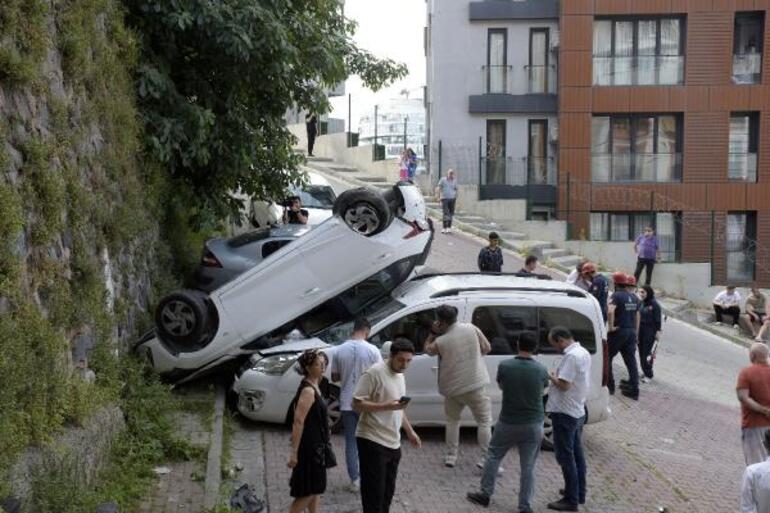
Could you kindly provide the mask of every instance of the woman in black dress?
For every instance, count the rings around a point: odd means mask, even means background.
[[[641,318],[638,337],[638,341],[640,362],[643,372],[645,378],[652,379],[653,375],[653,363],[652,358],[649,358],[656,340],[658,340],[662,329],[662,319],[661,308],[654,296],[654,290],[648,284],[639,289],[639,296],[641,300]]]
[[[290,513],[300,513],[306,510],[310,513],[318,513],[320,505],[320,496],[325,492],[327,479],[326,469],[333,464],[329,459],[330,444],[330,431],[327,406],[319,390],[319,385],[323,377],[328,360],[325,354],[317,350],[310,350],[303,353],[298,360],[298,372],[304,376],[294,400],[294,415],[291,439],[292,451],[287,465],[293,469],[290,481],[290,494],[294,499],[290,508]]]

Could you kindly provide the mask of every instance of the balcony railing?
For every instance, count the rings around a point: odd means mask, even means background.
[[[737,84],[755,84],[761,82],[762,53],[751,53],[749,54],[735,54],[733,60],[733,82]]]
[[[525,65],[524,69],[527,80],[527,94],[556,94],[556,67],[552,65]]]
[[[623,154],[592,154],[592,182],[677,182],[682,180],[682,161],[681,154],[654,154],[627,153]]]
[[[484,94],[513,94],[513,67],[510,65],[486,65],[482,66],[483,84],[483,88]]]
[[[757,178],[757,153],[730,153],[728,157],[729,166],[728,169],[728,179],[737,181],[756,182]]]
[[[508,185],[515,186],[538,185],[556,185],[556,167],[554,157],[483,157],[481,164],[480,185]]]
[[[617,57],[595,57],[593,59],[593,84],[599,86],[661,85],[680,85],[684,83],[684,68],[685,60],[684,56],[639,56]]]

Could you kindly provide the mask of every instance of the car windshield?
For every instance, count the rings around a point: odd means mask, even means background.
[[[387,317],[405,307],[403,303],[391,298],[390,296],[386,296],[369,307],[360,312],[360,316],[367,318],[372,326],[375,325]],[[334,345],[340,344],[349,338],[352,332],[353,325],[353,321],[333,325],[317,335],[316,336],[325,342]]]
[[[332,209],[335,201],[335,194],[333,190],[330,186],[312,185],[308,185],[301,189],[297,188],[292,188],[292,195],[300,197],[302,206],[307,208]]]
[[[232,238],[227,241],[227,245],[232,248],[238,248],[257,241],[267,239],[270,235],[270,229],[265,228],[262,229],[251,231]]]

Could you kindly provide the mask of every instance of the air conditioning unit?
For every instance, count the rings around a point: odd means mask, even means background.
[[[549,143],[554,144],[558,144],[559,136],[559,128],[557,124],[554,124],[550,126],[548,140],[549,138]]]
[[[560,44],[560,34],[559,30],[556,30],[552,32],[550,42],[550,50],[554,52],[558,51]]]

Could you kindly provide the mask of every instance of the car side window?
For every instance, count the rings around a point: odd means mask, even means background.
[[[423,354],[425,343],[431,332],[431,327],[435,319],[435,309],[429,309],[411,313],[398,319],[385,327],[370,338],[370,341],[380,348],[385,342],[392,341],[395,336],[400,335],[405,336],[414,343],[417,354]]]
[[[596,352],[596,336],[593,324],[589,318],[580,313],[570,309],[554,307],[540,307],[539,312],[540,334],[539,340],[540,350],[541,353],[553,353],[557,351],[549,345],[548,334],[551,328],[558,326],[562,326],[568,328],[577,342],[592,354]]]
[[[523,332],[537,333],[537,312],[535,307],[512,305],[479,306],[473,311],[472,323],[482,331],[491,344],[490,355],[512,355],[517,353],[517,345],[519,337]]]
[[[293,241],[291,239],[287,239],[285,240],[273,240],[265,242],[262,246],[261,252],[262,254],[262,259],[266,258],[274,253],[284,246]]]

